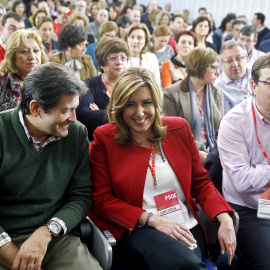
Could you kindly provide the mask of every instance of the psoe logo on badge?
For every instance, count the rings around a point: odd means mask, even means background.
[[[177,197],[177,195],[178,194],[175,193],[165,196],[165,200],[167,200],[165,201],[173,199]]]

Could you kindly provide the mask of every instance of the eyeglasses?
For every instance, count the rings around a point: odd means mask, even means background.
[[[24,29],[24,27],[18,28],[14,26],[5,27],[7,26],[4,27],[9,31],[12,32],[12,33],[17,31],[18,30]]]
[[[123,56],[112,56],[114,57],[109,57],[105,59],[112,61],[110,62],[115,62],[119,59],[123,62],[125,62],[127,59],[127,57]]]
[[[241,56],[243,57],[239,57],[227,59],[222,59],[221,61],[225,63],[232,64],[235,60],[238,64],[239,63],[245,58],[247,57],[245,56]]]
[[[270,82],[266,81],[263,81],[259,80],[257,81],[265,84],[269,86],[270,86]]]
[[[219,71],[218,68],[220,67],[212,65],[210,67],[215,73]]]

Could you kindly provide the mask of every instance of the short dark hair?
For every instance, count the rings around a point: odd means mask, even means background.
[[[12,18],[18,22],[22,22],[24,21],[22,17],[16,13],[12,12],[5,14],[2,19],[2,26],[5,26],[7,19]]]
[[[26,14],[27,8],[26,10],[26,6],[24,2],[20,0],[18,0],[14,2],[11,9],[13,13],[14,12],[15,13],[16,8],[19,4],[23,4],[24,8],[24,14]]]
[[[180,18],[184,19],[182,15],[178,14],[177,15],[173,15],[170,19],[170,22],[174,22],[176,18]]]
[[[70,47],[72,48],[78,44],[87,40],[87,35],[83,28],[80,26],[68,24],[64,26],[63,26],[60,31],[59,33],[59,37],[58,41],[59,49],[64,49],[64,50]]]
[[[234,26],[239,25],[246,25],[246,22],[245,22],[241,20],[235,20],[232,24],[232,28],[234,28]]]
[[[31,114],[29,107],[32,100],[37,100],[45,113],[49,113],[51,109],[57,107],[61,101],[61,97],[65,95],[81,95],[86,94],[88,90],[84,82],[77,78],[72,72],[67,69],[62,65],[52,62],[48,62],[48,63],[41,65],[36,68],[26,76],[22,89],[21,101],[19,105],[19,109],[21,109],[24,114]]]
[[[201,10],[204,10],[206,13],[207,9],[204,7],[200,7],[198,10],[199,14]]]
[[[122,27],[127,25],[127,24],[131,25],[131,21],[128,15],[124,14],[125,15],[121,15],[117,20],[116,23],[118,27]]]
[[[270,53],[266,53],[257,59],[254,63],[252,67],[252,71],[251,76],[252,74],[252,80],[257,84],[261,74],[260,73],[261,69],[268,68],[269,70],[270,66]]]
[[[265,19],[265,15],[264,14],[259,12],[260,13],[255,13],[256,17],[257,15],[257,20],[260,20],[262,25],[263,24],[264,24]]]
[[[255,27],[251,25],[247,25],[243,27],[240,31],[241,34],[242,32],[242,35],[251,36],[253,33],[254,35],[254,41],[257,37],[257,31]]]

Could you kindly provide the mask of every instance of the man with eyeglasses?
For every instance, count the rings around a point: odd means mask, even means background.
[[[0,62],[2,62],[5,56],[5,50],[7,41],[10,36],[16,31],[25,28],[25,26],[23,18],[19,15],[15,13],[11,12],[5,15],[2,20],[2,25],[0,25]]]
[[[63,6],[64,4],[66,5],[65,2],[61,1],[61,7],[60,5],[57,9],[57,18],[54,22],[54,31],[59,38],[59,33],[62,27],[68,23],[68,16],[72,13],[67,6]]]
[[[218,142],[218,147],[221,161],[223,168],[223,196],[238,213],[240,217],[240,222],[237,237],[237,241],[248,256],[252,269],[269,270],[270,266],[269,253],[270,255],[270,222],[269,218],[270,214],[270,142],[269,138],[270,130],[270,53],[267,53],[256,60],[252,69],[252,78],[251,83],[254,95],[233,108],[230,112],[225,115],[220,124]]]
[[[246,25],[248,26],[244,26],[240,31],[239,37],[237,41],[246,47],[247,53],[247,62],[250,68],[252,68],[253,63],[261,56],[265,54],[264,52],[254,49],[257,42],[257,32],[256,28],[250,25]]]
[[[242,44],[235,41],[228,41],[223,44],[220,52],[223,71],[218,78],[215,83],[217,86],[221,87],[223,91],[224,101],[224,113],[226,113],[236,105],[243,101],[248,97],[252,95],[252,90],[250,82],[250,70],[247,66],[247,55],[246,48]]]

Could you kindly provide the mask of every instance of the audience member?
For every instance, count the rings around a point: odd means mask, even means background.
[[[0,71],[4,74],[0,79],[1,80],[0,87],[0,112],[8,109],[15,108],[19,103],[21,99],[21,88],[24,82],[25,77],[33,70],[38,66],[46,62],[47,62],[47,57],[45,52],[43,48],[42,41],[40,37],[36,32],[29,30],[19,30],[10,36],[6,45],[6,54],[4,59],[0,65]]]
[[[100,4],[101,9],[105,9],[108,10],[108,2],[105,0],[98,0],[99,6]]]
[[[125,34],[129,26],[132,24],[130,20],[128,15],[123,15],[121,16],[120,16],[116,22],[117,26],[118,26],[119,34],[119,39],[120,37],[123,41],[124,40]]]
[[[161,68],[162,64],[166,61],[170,59],[174,54],[174,51],[171,46],[167,45],[171,34],[169,29],[168,27],[164,25],[160,25],[154,30],[152,41],[153,45],[150,50],[151,52],[155,54],[158,60],[159,67]]]
[[[224,43],[222,47],[220,52],[223,71],[218,78],[216,82],[216,85],[222,88],[224,99],[224,112],[226,113],[236,105],[243,101],[248,97],[252,95],[252,90],[250,82],[250,74],[251,70],[247,66],[247,55],[246,48],[242,44],[235,41],[229,41]]]
[[[170,21],[171,17],[171,15],[167,12],[161,12],[157,17],[156,25],[158,26],[160,25],[164,25],[169,26]]]
[[[219,52],[220,54],[220,50],[223,43],[227,35],[231,33],[232,29],[232,24],[235,20],[236,18],[235,14],[231,13],[230,14],[226,14],[228,15],[223,19],[219,28],[215,30],[213,37],[213,41],[216,46],[218,54]]]
[[[218,133],[219,123],[224,114],[224,105],[222,89],[213,85],[219,73],[218,68],[218,62],[219,58],[217,54],[214,50],[206,48],[195,48],[190,51],[186,58],[186,71],[188,75],[185,79],[164,89],[164,101],[163,108],[166,115],[171,116],[179,116],[186,119],[190,127],[196,143],[202,162],[205,162],[208,153],[214,148]]]
[[[83,13],[81,14],[86,15],[86,2],[83,0],[77,0],[76,3],[76,12]]]
[[[204,7],[200,7],[198,11],[198,17],[203,15],[203,14],[207,13],[207,9]]]
[[[45,16],[40,19],[38,23],[37,28],[42,39],[42,42],[45,48],[45,50],[48,55],[54,53],[58,52],[58,42],[53,39],[54,31],[54,26],[53,21],[51,17]]]
[[[87,30],[89,22],[89,20],[87,16],[81,13],[77,12],[75,13],[73,13],[70,17],[69,15],[68,22],[69,24],[81,26],[85,31]]]
[[[95,19],[93,22],[89,23],[87,30],[88,37],[89,36],[93,36],[88,38],[89,43],[94,43],[98,42],[100,38],[98,34],[98,30],[101,25],[106,22],[108,22],[109,18],[108,11],[105,9],[99,9]]]
[[[30,10],[29,14],[30,16],[28,18],[32,26],[34,26],[33,17],[33,15],[38,8],[38,6],[36,2],[32,2],[30,5]]]
[[[268,40],[263,40],[260,44],[259,49],[258,47],[259,51],[261,51],[266,52],[264,53],[270,52],[270,39],[266,39]]]
[[[86,216],[92,205],[92,200],[89,161],[89,145],[86,128],[76,121],[75,110],[79,102],[79,96],[85,93],[87,89],[83,83],[61,66],[52,63],[48,63],[37,68],[26,77],[22,91],[22,100],[18,108],[0,113],[0,121],[1,125],[0,134],[0,146],[1,150],[0,157],[0,195],[1,199],[0,204],[0,269],[78,269],[85,270],[90,268],[97,270],[101,269],[98,263],[89,252],[86,245],[81,243],[79,238],[71,232]]]
[[[31,30],[36,30],[38,23],[40,19],[41,18],[45,16],[50,16],[50,15],[47,11],[46,9],[42,8],[38,8],[33,15],[33,28],[32,26]]]
[[[88,7],[87,9],[89,13],[88,16],[91,15],[92,18],[90,18],[90,22],[93,22],[96,18],[98,11],[98,10],[102,9],[101,8],[98,2],[89,2],[87,6]]]
[[[56,33],[57,37],[59,37],[59,33],[62,27],[68,23],[68,20],[69,8],[65,6],[60,5],[57,9],[57,18],[54,22],[54,32]]]
[[[265,53],[255,49],[255,46],[257,42],[257,33],[256,28],[250,25],[246,25],[248,26],[244,26],[240,31],[238,42],[245,46],[245,47],[247,51],[247,62],[250,68],[252,68],[253,63],[262,55]]]
[[[248,24],[248,21],[246,16],[244,15],[238,15],[236,19],[236,20],[240,20],[246,22],[244,23]]]
[[[137,9],[132,9],[129,14],[128,16],[129,16],[131,23],[140,23],[141,19],[141,14],[139,10]]]
[[[27,12],[26,6],[24,2],[20,0],[15,0],[17,1],[13,2],[11,11],[19,15],[23,18],[25,24],[25,28],[31,28],[32,26],[28,18],[27,17],[26,11]]]
[[[175,38],[176,36],[179,32],[184,30],[184,20],[182,16],[183,15],[174,15],[170,20],[169,27],[171,31],[171,36],[169,40],[168,45],[170,45],[174,50],[176,54],[176,42]]]
[[[270,98],[269,94],[270,86],[270,55],[269,53],[257,59],[253,65],[252,72],[252,79],[251,83],[254,95],[233,108],[221,121],[218,142],[219,153],[223,169],[223,196],[239,214],[240,220],[239,228],[237,236],[237,241],[246,255],[251,265],[251,269],[259,269],[266,270],[270,269],[270,263],[268,254],[270,254],[269,239],[268,233],[270,228],[269,213],[269,202],[270,146],[269,134],[270,130]]]
[[[225,41],[231,40],[236,41],[238,41],[240,33],[240,30],[247,24],[243,21],[239,20],[235,20],[232,25],[232,32],[226,36]]]
[[[109,9],[109,19],[110,21],[114,21],[115,22],[118,18],[119,14],[118,16],[118,10],[116,5],[111,5]]]
[[[198,222],[196,202],[200,204],[211,219],[224,212],[218,219],[220,223],[219,238],[223,252],[227,250],[229,255],[228,260],[230,264],[236,245],[235,234],[231,217],[233,211],[215,188],[201,162],[194,140],[187,123],[184,119],[165,117],[161,120],[161,97],[158,86],[152,73],[146,69],[132,67],[122,72],[115,83],[114,89],[107,110],[110,123],[96,129],[90,155],[90,162],[92,174],[94,206],[90,216],[101,230],[110,230],[116,238],[117,244],[115,252],[115,261],[121,268],[128,269],[208,269],[202,262],[205,246],[204,234]],[[167,193],[175,197],[174,203],[170,204],[161,203]],[[197,247],[193,251],[188,248],[197,242]],[[168,211],[163,216],[164,206]],[[172,207],[177,210],[173,213]]]
[[[6,45],[9,38],[12,34],[18,30],[26,28],[22,17],[15,13],[11,12],[4,15],[4,16],[2,20],[2,24],[0,27],[0,63],[2,62],[5,57]]]
[[[200,16],[193,22],[193,26],[192,31],[196,34],[197,42],[196,46],[204,48],[209,47],[216,51],[217,51],[216,45],[205,40],[210,33],[211,31],[211,23],[208,18],[204,16]]]
[[[209,43],[214,43],[213,40],[213,36],[215,29],[216,31],[215,23],[213,19],[212,14],[208,12],[205,13],[204,12],[202,16],[204,16],[208,18],[210,22],[211,26],[211,30],[206,39],[206,41],[211,42]]]
[[[59,39],[58,41],[59,49],[64,51],[54,54],[49,55],[49,61],[52,62],[58,63],[65,66],[69,70],[73,72],[76,76],[82,80],[87,79],[85,78],[96,76],[96,70],[92,60],[91,56],[85,55],[84,54],[86,50],[87,39],[87,35],[83,28],[79,26],[74,26],[69,24],[64,26],[63,26],[59,34]]]
[[[87,94],[81,98],[80,103],[77,109],[77,114],[78,120],[84,124],[87,127],[89,140],[93,141],[93,133],[97,127],[107,123],[106,112],[106,108],[109,102],[112,93],[115,80],[120,73],[126,67],[128,52],[128,48],[126,42],[118,38],[102,37],[97,46],[95,52],[97,61],[99,66],[99,70],[102,74],[95,77],[87,78],[85,82],[89,90]],[[112,21],[107,23],[113,23]]]
[[[146,12],[142,13],[140,14],[142,14],[141,17],[141,22],[147,24],[148,22],[148,21],[151,11],[158,8],[157,1],[149,1]]]
[[[48,12],[45,12],[50,15],[50,9],[48,5],[46,0],[38,0],[38,8],[44,9]]]
[[[1,4],[0,5],[0,27],[2,24],[2,20],[5,14],[6,14],[6,10],[4,6]]]
[[[150,34],[145,24],[140,23],[138,24],[132,24],[128,29],[125,35],[125,41],[127,42],[130,54],[130,56],[128,59],[127,66],[139,66],[147,68],[153,73],[156,81],[160,88],[161,89],[160,71],[157,58],[153,53],[147,52],[150,42]]]
[[[253,18],[252,21],[252,25],[256,28],[258,36],[258,38],[257,42],[255,46],[255,47],[257,50],[260,44],[260,43],[265,36],[265,35],[269,33],[270,31],[265,25],[264,27],[265,15],[261,13],[255,13]]]
[[[169,2],[165,4],[164,9],[166,12],[171,13],[171,6],[172,8],[171,2],[170,4]]]
[[[170,60],[163,63],[161,70],[161,71],[162,86],[164,90],[166,87],[171,85],[186,78],[187,74],[186,73],[185,60],[190,50],[194,48],[197,41],[196,38],[195,34],[191,31],[180,31],[176,37],[176,44],[177,54],[173,56],[172,56]]]
[[[105,36],[109,37],[114,38],[118,36],[118,27],[116,23],[111,21],[107,22],[105,22],[105,23],[101,25],[98,31],[100,38],[104,37]],[[91,56],[96,69],[98,70],[99,69],[97,61],[95,54],[95,50],[97,46],[98,43],[92,43],[87,46],[86,55],[90,55]]]

